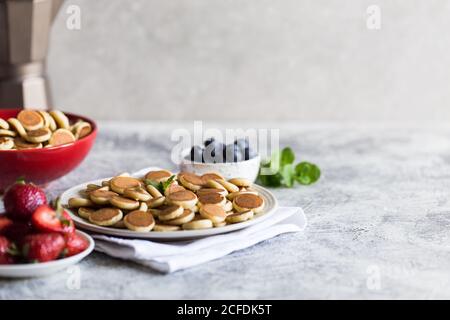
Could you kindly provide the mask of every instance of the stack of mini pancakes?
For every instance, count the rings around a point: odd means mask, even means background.
[[[77,210],[79,216],[96,225],[107,227],[127,229],[139,232],[157,231],[162,232],[213,228],[246,221],[252,219],[254,215],[262,212],[264,207],[264,199],[252,188],[252,183],[246,179],[238,178],[227,180],[217,173],[208,173],[201,176],[192,173],[182,172],[175,176],[167,170],[149,171],[144,177],[138,178],[132,177],[127,174],[121,174],[101,183],[102,185],[88,184],[78,197],[69,199],[68,206],[73,209]]]
[[[0,118],[0,150],[9,150],[13,149],[20,150],[52,147],[70,143],[82,138],[91,133],[92,129],[91,125],[87,122],[81,120],[73,124],[70,123],[68,118],[63,112],[56,110],[51,111],[35,110],[23,110],[17,116],[17,118],[11,118],[6,120]]]

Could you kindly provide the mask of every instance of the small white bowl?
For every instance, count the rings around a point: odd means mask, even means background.
[[[54,261],[39,263],[3,265],[0,266],[0,278],[25,278],[40,277],[50,275],[62,270],[77,263],[83,259],[90,254],[93,250],[95,245],[92,237],[82,231],[76,230],[77,234],[85,238],[89,243],[89,247],[82,252],[76,255],[66,258],[59,259]]]
[[[191,172],[200,175],[212,172],[216,172],[222,175],[225,179],[238,178],[236,177],[248,179],[253,182],[257,179],[259,173],[260,165],[260,157],[259,155],[251,159],[238,162],[214,163],[204,163],[192,161],[185,157],[190,154],[190,150],[186,151],[182,153],[182,159],[179,165],[180,171]]]

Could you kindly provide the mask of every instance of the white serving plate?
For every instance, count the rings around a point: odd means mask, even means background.
[[[259,223],[269,218],[274,214],[278,205],[276,198],[269,190],[257,185],[252,186],[263,198],[265,203],[265,207],[263,212],[257,215],[251,220],[244,222],[235,224],[227,225],[223,227],[199,230],[184,230],[169,232],[138,232],[125,229],[118,229],[107,227],[97,226],[78,216],[77,212],[67,208],[67,211],[75,222],[76,226],[82,229],[99,234],[128,238],[145,239],[160,241],[174,241],[198,238],[226,233],[242,229]],[[62,205],[67,206],[69,198],[80,196],[80,191],[84,190],[87,184],[96,184],[101,185],[101,182],[111,178],[105,178],[84,183],[67,190],[61,195],[60,199]],[[139,177],[151,170],[157,170],[160,168],[148,168],[139,171],[131,176]]]
[[[81,231],[77,230],[76,233],[87,239],[89,243],[89,247],[84,251],[76,255],[70,257],[48,262],[40,263],[22,264],[4,265],[0,265],[0,278],[21,278],[40,277],[50,275],[62,270],[68,267],[76,264],[87,256],[93,251],[94,247],[94,241],[91,236]]]

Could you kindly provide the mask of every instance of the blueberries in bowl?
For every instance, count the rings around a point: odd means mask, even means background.
[[[203,146],[193,146],[191,149],[190,156],[188,157],[191,161],[209,163],[238,162],[255,158],[257,155],[256,151],[251,148],[248,138],[236,139],[233,143],[226,145],[218,141],[214,138],[210,138],[205,141]]]

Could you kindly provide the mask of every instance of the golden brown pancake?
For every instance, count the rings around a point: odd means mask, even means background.
[[[26,129],[30,130],[34,130],[38,129],[44,125],[44,120],[38,112],[31,110],[23,110],[18,114],[17,118]]]
[[[141,182],[138,179],[130,177],[119,176],[114,178],[110,180],[110,185],[114,192],[115,191],[121,193],[123,193],[125,189],[137,187],[141,186]]]
[[[205,185],[203,178],[195,174],[187,172],[182,172],[184,173],[180,173],[183,179],[189,183],[199,186],[201,186]]]
[[[172,174],[169,172],[165,170],[160,170],[158,171],[152,171],[148,172],[145,176],[145,179],[158,182],[162,181],[166,181],[167,179],[171,177]]]
[[[258,208],[262,206],[263,204],[263,199],[260,197],[256,195],[252,194],[241,194],[234,198],[234,200],[235,204],[239,206],[239,207],[251,209],[254,208]]]
[[[180,191],[169,194],[168,199],[174,201],[187,201],[194,200],[196,199],[196,195],[192,191],[186,190],[182,190],[184,191]]]
[[[205,173],[207,174],[203,174],[201,177],[205,185],[209,180],[223,179],[223,177],[218,174],[214,173]]]
[[[97,222],[107,221],[112,219],[120,214],[121,211],[119,209],[111,208],[102,208],[90,214],[90,220]]]
[[[153,217],[150,213],[142,211],[132,211],[126,215],[124,219],[125,219],[127,223],[137,227],[147,227],[151,225],[155,222]]]
[[[204,205],[207,204],[219,204],[223,202],[224,201],[224,197],[218,193],[205,193],[207,194],[202,194],[198,195],[199,202]]]

